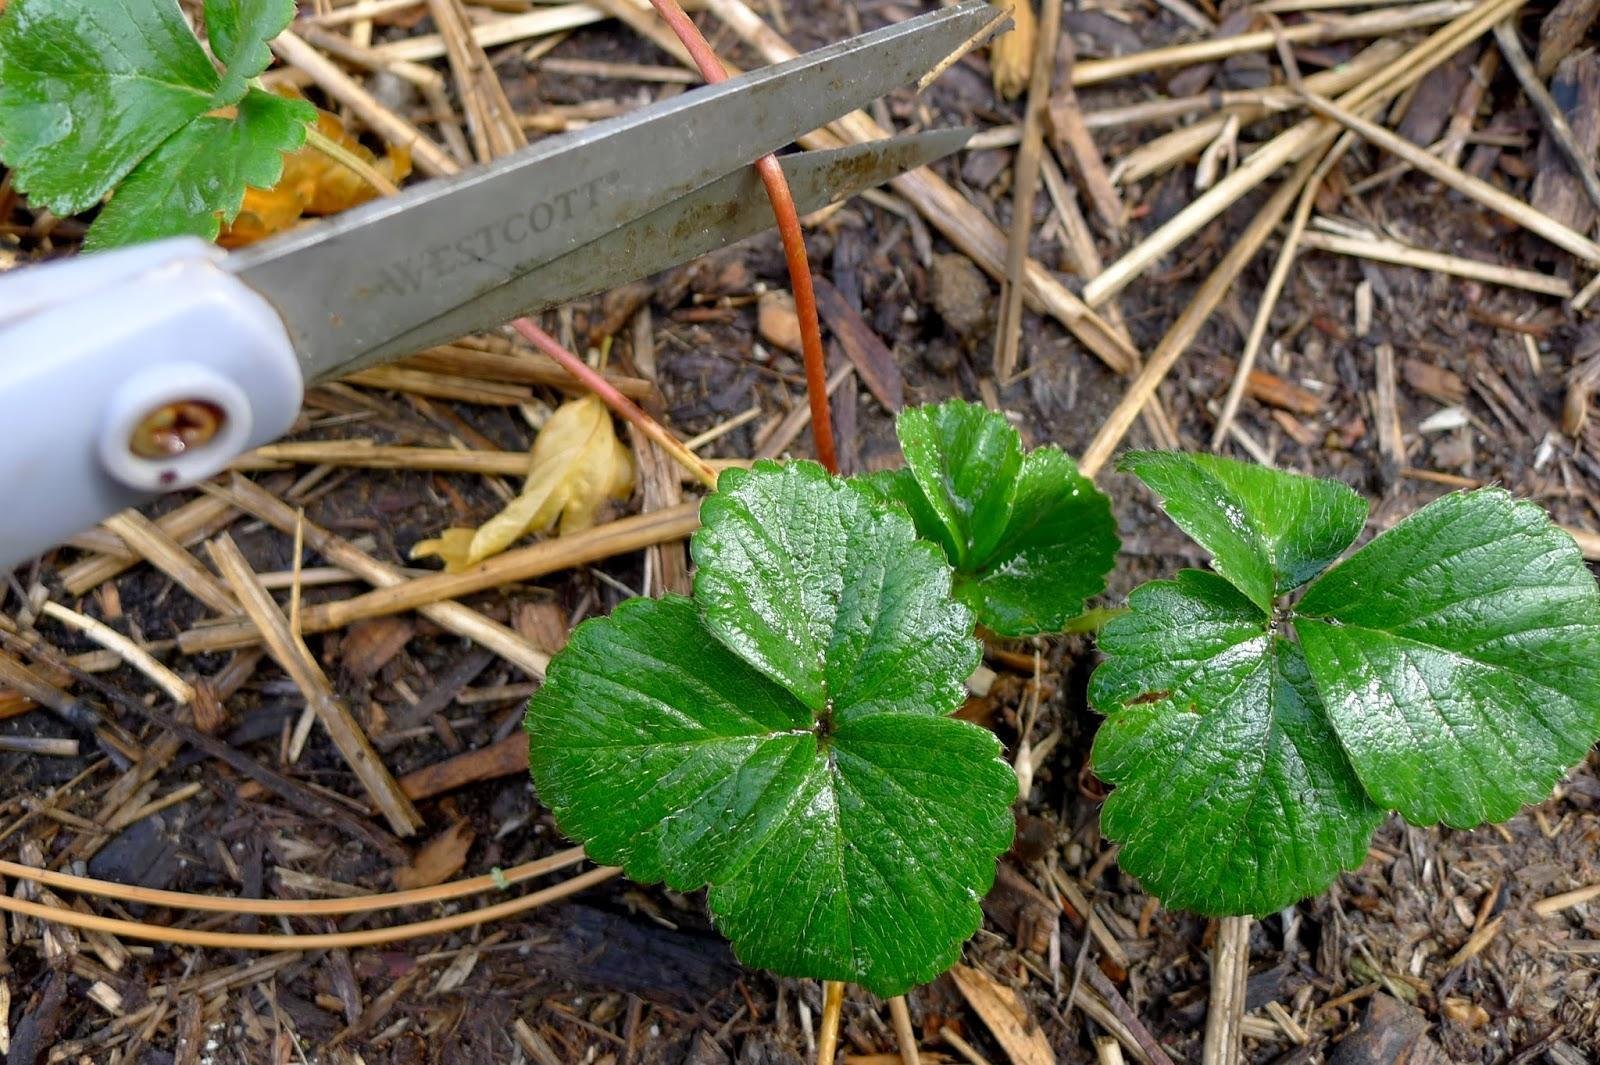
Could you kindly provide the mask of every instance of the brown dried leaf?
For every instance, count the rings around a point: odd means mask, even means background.
[[[591,395],[565,403],[554,412],[538,435],[530,454],[530,472],[521,494],[479,529],[450,528],[437,538],[420,542],[411,550],[412,559],[435,556],[444,560],[447,571],[456,572],[501,552],[524,535],[545,532],[560,519],[560,532],[565,535],[592,527],[600,506],[608,499],[622,501],[632,493],[635,477],[633,455],[617,438],[609,411],[598,397]]]
[[[994,89],[1003,98],[1009,100],[1018,96],[1029,84],[1036,43],[1036,20],[1029,0],[998,0],[997,6],[1007,10],[1012,16],[1013,28],[995,39],[990,47],[990,62]]]
[[[374,676],[397,654],[401,651],[414,633],[414,623],[402,616],[385,616],[357,623],[346,632],[340,648],[342,665],[354,676],[365,679]]]
[[[466,820],[459,820],[419,848],[410,865],[394,872],[394,885],[399,890],[410,890],[437,885],[455,876],[464,866],[468,852],[476,835]]]

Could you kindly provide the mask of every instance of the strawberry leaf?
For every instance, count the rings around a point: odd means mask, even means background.
[[[116,188],[123,204],[89,244],[100,247],[181,233],[216,234],[216,214],[233,217],[247,183],[270,187],[281,170],[280,152],[298,147],[315,112],[309,105],[247,91],[247,85],[271,60],[265,41],[282,30],[294,13],[293,0],[207,0],[206,9],[214,53],[224,69],[219,75],[186,22],[176,0],[105,3],[100,0],[11,0],[0,17],[0,150],[19,190],[63,216],[87,210]],[[237,106],[237,118],[210,114]]]
[[[1277,596],[1299,587],[1344,552],[1361,532],[1368,511],[1365,502],[1352,490],[1342,484],[1207,455],[1166,452],[1134,452],[1124,458],[1118,468],[1131,472],[1162,497],[1163,510],[1185,531],[1213,555],[1213,567],[1265,611]]]
[[[906,518],[809,461],[780,465],[764,460],[753,471],[729,470],[722,474],[718,491],[702,505],[702,528],[691,542],[698,569],[694,591],[710,629],[727,645],[817,713],[830,706],[839,719],[880,712],[946,715],[957,709],[965,698],[964,682],[979,661],[969,613],[949,600],[950,569],[932,546],[919,540]]]
[[[1369,800],[1334,737],[1297,646],[1270,631],[1262,611],[1219,575],[1186,569],[1175,580],[1146,583],[1129,596],[1130,611],[1105,625],[1098,645],[1108,657],[1091,678],[1090,700],[1107,718],[1094,741],[1093,764],[1101,777],[1117,785],[1101,812],[1103,833],[1123,843],[1118,862],[1168,905],[1208,914],[1269,913],[1323,888],[1343,869],[1359,867],[1383,810]]]
[[[1072,459],[1053,447],[1024,453],[1019,435],[1000,414],[972,404],[952,400],[941,405],[911,409],[901,414],[896,425],[908,467],[857,479],[865,488],[906,508],[921,535],[939,545],[956,570],[955,596],[972,608],[982,625],[1001,636],[1019,636],[1058,631],[1082,610],[1084,600],[1102,591],[1120,545],[1107,498],[1079,473]]]
[[[882,996],[898,994],[947,968],[982,918],[978,902],[993,880],[996,858],[1011,842],[1016,781],[992,733],[946,716],[963,701],[963,682],[979,659],[970,613],[949,596],[950,572],[932,545],[917,540],[910,520],[810,463],[762,463],[750,471],[728,471],[702,509],[694,599],[633,600],[577,629],[528,707],[531,767],[540,795],[566,833],[640,881],[662,880],[680,891],[708,884],[710,909],[744,961],[784,974],[855,982]]]
[[[1359,532],[1358,509],[1340,486],[1206,456],[1138,454],[1127,465],[1161,492],[1174,518],[1214,553],[1220,576],[1193,571],[1134,590],[1128,613],[1108,624],[1100,640],[1107,657],[1091,679],[1090,699],[1107,717],[1094,748],[1095,769],[1118,786],[1103,810],[1105,834],[1124,843],[1121,862],[1167,902],[1209,913],[1262,913],[1320,889],[1357,861],[1381,810],[1395,809],[1411,822],[1466,827],[1507,817],[1543,796],[1600,736],[1600,595],[1575,543],[1536,506],[1491,489],[1436,500],[1315,579],[1296,605],[1282,597],[1328,565]]]
[[[222,218],[232,219],[239,211],[247,185],[270,189],[282,173],[283,153],[299,148],[315,111],[305,102],[283,98],[252,88],[244,95],[234,119],[200,117],[170,137],[123,181],[89,230],[83,247],[90,251],[185,233],[211,240],[218,235]]]
[[[1376,799],[1418,825],[1439,822],[1463,828],[1511,817],[1524,804],[1539,802],[1600,736],[1600,595],[1575,543],[1537,505],[1491,489],[1443,496],[1385,533],[1314,583],[1299,605],[1295,627],[1338,734],[1366,788]]]
[[[213,95],[213,106],[223,106],[237,102],[244,97],[249,80],[261,74],[271,62],[272,54],[266,42],[280,33],[295,16],[296,0],[206,0],[204,7],[206,30],[212,49],[223,69],[223,75]]]

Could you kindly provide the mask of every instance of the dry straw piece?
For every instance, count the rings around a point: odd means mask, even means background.
[[[994,89],[1006,100],[1014,99],[1029,85],[1036,48],[1037,31],[1036,19],[1029,0],[1001,0],[997,5],[1011,16],[1013,27],[996,38],[991,45],[989,54]]]

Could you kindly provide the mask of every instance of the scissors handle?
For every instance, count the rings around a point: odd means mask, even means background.
[[[118,511],[170,490],[195,484],[223,470],[237,455],[286,433],[297,416],[304,387],[298,361],[276,310],[250,287],[217,266],[224,252],[195,238],[180,238],[29,269],[0,281],[0,423],[6,435],[0,462],[0,570],[14,566]]]

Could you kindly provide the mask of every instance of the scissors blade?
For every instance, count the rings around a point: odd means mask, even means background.
[[[567,253],[383,345],[361,360],[361,365],[399,357],[542,310],[651,275],[772,227],[771,203],[753,167],[743,168]],[[959,128],[928,132],[836,149],[805,152],[779,157],[799,213],[806,214],[956,151],[969,139],[972,130]]]
[[[502,160],[449,179],[433,181],[228,257],[228,267],[273,303],[284,320],[308,380],[356,363],[389,341],[562,255],[722,177],[929,70],[992,20],[993,10],[982,0],[966,2],[899,23],[715,85],[698,89],[562,137],[546,139]]]

